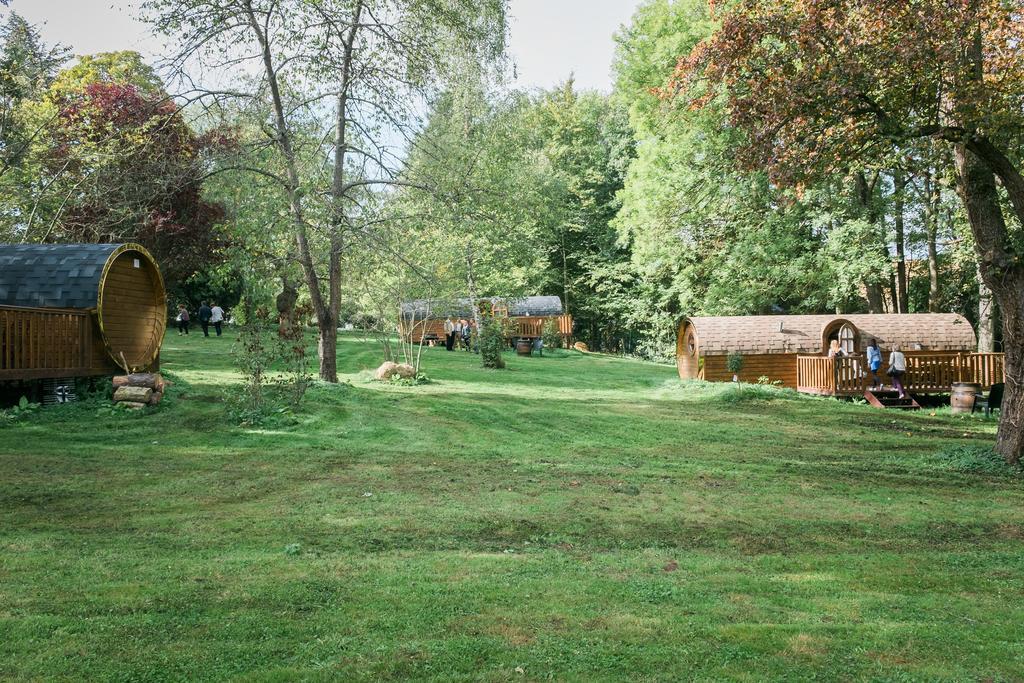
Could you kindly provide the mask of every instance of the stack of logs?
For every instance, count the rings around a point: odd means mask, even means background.
[[[159,373],[133,373],[113,377],[114,401],[121,404],[130,409],[141,409],[147,405],[158,405],[162,399],[165,388],[169,385]]]

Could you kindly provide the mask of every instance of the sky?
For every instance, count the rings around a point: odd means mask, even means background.
[[[516,65],[516,86],[549,88],[563,81],[572,73],[579,88],[609,91],[611,86],[610,68],[615,48],[613,34],[630,19],[640,0],[511,0],[510,51]],[[147,27],[135,19],[132,0],[13,0],[11,8],[39,27],[47,43],[62,43],[78,54],[132,49],[152,58],[159,52],[159,44],[148,35]]]

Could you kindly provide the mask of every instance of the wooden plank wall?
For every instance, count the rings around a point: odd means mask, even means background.
[[[743,356],[744,360],[743,368],[740,374],[740,380],[744,382],[755,383],[764,375],[772,381],[780,380],[785,387],[797,388],[797,369],[796,354],[752,354]],[[727,356],[722,355],[704,356],[704,379],[708,381],[720,381],[725,382],[732,381],[733,374],[728,370]]]

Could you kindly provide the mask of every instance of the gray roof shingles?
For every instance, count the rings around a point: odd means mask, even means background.
[[[0,244],[0,305],[28,307],[59,308],[92,308],[96,307],[100,276],[111,253],[121,245],[115,244],[22,245],[18,244]]]
[[[472,317],[471,299],[463,298],[453,301],[429,300],[418,300],[401,303],[402,314],[408,316],[415,310],[417,317],[422,317],[429,311],[431,318],[458,317]],[[518,299],[511,299],[507,300],[510,316],[553,316],[562,315],[563,311],[562,302],[558,296],[531,296]],[[497,298],[491,300],[497,302]]]

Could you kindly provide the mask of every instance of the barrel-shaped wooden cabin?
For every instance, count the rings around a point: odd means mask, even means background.
[[[65,245],[0,245],[0,381],[77,377],[156,369],[167,321],[166,296],[162,275],[152,256],[139,244],[73,244]]]
[[[554,319],[563,338],[571,337],[573,330],[572,316],[564,314],[562,302],[558,296],[530,296],[517,299],[486,299],[492,305],[495,316],[509,318],[513,324],[509,326],[509,337],[535,339],[540,337],[545,324]],[[422,340],[429,342],[444,339],[444,323],[449,318],[456,320],[463,319],[472,320],[474,316],[472,301],[469,297],[452,301],[438,300],[415,300],[402,303],[399,330],[402,335],[418,343]]]
[[[731,382],[733,374],[728,368],[728,356],[738,353],[744,357],[739,379],[745,382],[756,382],[762,379],[808,393],[854,395],[863,393],[868,380],[865,350],[872,339],[876,340],[887,363],[889,351],[896,347],[904,352],[908,363],[907,388],[920,393],[949,392],[951,382],[977,382],[987,387],[1002,380],[1002,354],[978,354],[974,330],[966,319],[956,314],[855,314],[851,315],[796,315],[693,317],[682,320],[677,332],[677,365],[680,378]],[[838,342],[844,354],[835,361],[827,356],[832,339]]]

